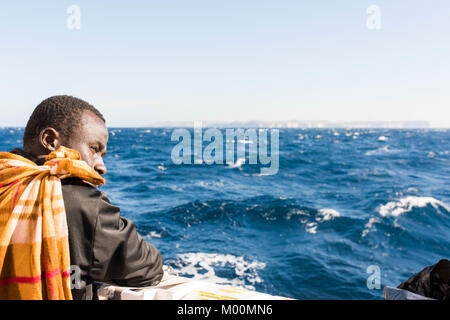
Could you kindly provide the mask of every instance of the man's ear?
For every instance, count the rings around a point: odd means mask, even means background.
[[[43,147],[51,152],[57,150],[62,144],[62,138],[58,131],[57,131],[53,128],[49,127],[42,130],[41,131],[39,138],[39,142]]]

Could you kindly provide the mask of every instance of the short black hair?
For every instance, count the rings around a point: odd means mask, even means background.
[[[87,102],[76,97],[65,95],[59,95],[50,97],[42,101],[35,109],[29,119],[24,132],[23,141],[24,146],[34,142],[34,141],[39,135],[42,129],[49,127],[53,128],[59,132],[64,136],[69,138],[80,123],[82,113],[87,110],[92,112],[101,119],[106,122],[102,114],[97,109]]]

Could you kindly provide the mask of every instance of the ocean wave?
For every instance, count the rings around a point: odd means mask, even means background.
[[[263,282],[258,273],[258,270],[266,268],[266,264],[255,259],[250,261],[242,256],[237,256],[230,254],[211,253],[199,252],[178,254],[174,260],[168,263],[178,275],[191,277],[196,280],[206,281],[218,284],[235,286],[253,290],[255,284]]]
[[[388,147],[390,146],[383,146],[385,147],[381,147],[374,150],[370,150],[365,153],[366,156],[378,155],[388,153],[394,152],[394,150],[392,150]]]
[[[195,183],[195,185],[205,188],[217,188],[219,189],[224,187],[225,185],[224,181],[219,179],[218,181],[206,181],[208,180],[202,181],[204,180]]]
[[[340,213],[334,209],[324,208],[324,209],[319,209],[315,217],[315,221],[306,223],[305,227],[305,231],[311,234],[315,234],[317,233],[318,223],[320,223],[325,221],[329,221],[335,219],[336,217],[340,217]]]
[[[380,221],[378,218],[374,217],[373,217],[369,219],[369,220],[365,225],[361,235],[362,238],[366,237],[369,232],[377,231],[375,230],[377,229],[373,226],[375,223],[379,223]]]
[[[196,201],[172,208],[164,213],[169,218],[179,222],[188,227],[200,224],[213,223],[222,223],[237,226],[252,225],[256,223],[273,224],[283,225],[287,223],[291,225],[299,224],[304,226],[307,233],[316,233],[320,224],[329,222],[341,216],[341,215],[336,209],[326,208],[317,209],[299,205],[294,200],[285,198],[256,197],[243,200],[218,200]]]
[[[364,239],[368,234],[377,230],[375,226],[376,224],[385,225],[392,223],[394,227],[404,230],[399,224],[398,218],[406,213],[410,212],[417,208],[425,208],[429,206],[435,209],[435,213],[442,214],[443,208],[447,213],[450,212],[450,207],[443,202],[432,197],[411,196],[407,196],[397,200],[389,202],[383,205],[380,205],[377,209],[378,216],[371,217],[365,225],[361,235]],[[417,227],[421,221],[415,220],[414,223]],[[430,219],[430,223],[437,220],[435,219]],[[413,188],[408,188],[408,190],[418,190]],[[394,218],[390,223],[389,218]],[[407,231],[413,231],[408,229]]]
[[[397,217],[402,214],[409,212],[414,208],[422,208],[430,205],[436,209],[444,208],[448,212],[450,212],[450,207],[443,202],[432,197],[407,196],[396,201],[389,202],[385,205],[381,205],[378,209],[379,214],[384,217],[392,216]]]
[[[340,217],[340,213],[337,211],[333,209],[327,208],[323,208],[325,209],[320,209],[318,212],[318,216],[316,219],[316,221],[327,221],[332,220],[337,217]]]

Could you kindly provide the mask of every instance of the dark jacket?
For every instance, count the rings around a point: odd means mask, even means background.
[[[450,261],[446,259],[442,259],[437,263],[427,267],[404,282],[397,287],[426,297],[442,300],[450,300]]]
[[[94,282],[102,282],[126,286],[134,286],[138,287],[155,285],[159,283],[163,275],[162,265],[163,261],[161,254],[156,248],[147,242],[139,235],[133,222],[121,216],[119,207],[112,205],[105,193],[77,178],[62,179],[62,190],[66,213],[69,237],[70,257],[71,265],[78,267],[81,272],[81,283],[72,289],[73,299],[92,299],[95,294],[93,287]],[[43,164],[20,149],[15,149],[10,152],[20,155],[40,165]],[[71,273],[74,280],[76,270]]]

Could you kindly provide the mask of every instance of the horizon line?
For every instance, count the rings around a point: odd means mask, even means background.
[[[310,128],[337,129],[353,128],[358,129],[450,129],[450,125],[446,124],[439,124],[435,122],[419,120],[397,121],[384,121],[380,120],[368,121],[348,121],[306,120],[302,121],[298,120],[281,120],[277,121],[261,120],[237,121],[196,120],[194,121],[155,121],[147,124],[129,125],[119,125],[115,124],[106,127],[111,128],[165,128],[188,127],[193,127],[195,122],[201,122],[203,127],[212,127],[223,128],[228,127],[245,128],[269,128],[298,129]],[[0,126],[0,128],[26,128],[23,126]]]

